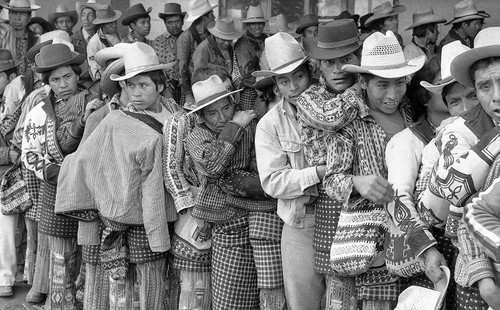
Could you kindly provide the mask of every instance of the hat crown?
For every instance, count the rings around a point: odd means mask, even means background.
[[[216,19],[214,27],[217,32],[222,34],[225,35],[231,35],[235,33],[236,31],[234,23],[234,19],[225,17],[227,18]],[[213,35],[217,36],[216,34]]]
[[[282,32],[286,32],[290,30],[290,28],[284,15],[280,13],[279,15],[274,16],[269,19],[268,24],[269,32],[273,33]]]
[[[477,35],[474,40],[474,49],[482,47],[500,45],[500,27],[491,27],[483,29],[477,34]]]
[[[135,42],[129,46],[124,56],[124,62],[126,75],[140,70],[159,65],[158,57],[155,51],[152,47],[147,44],[140,42]]]
[[[402,67],[407,63],[402,49],[396,37],[392,31],[388,30],[385,35],[379,32],[376,32],[371,35],[364,41],[363,45],[361,61],[361,67],[374,70],[381,70]]]
[[[67,6],[63,4],[58,4],[60,5],[57,5],[55,12],[58,13],[66,13],[71,11],[67,8]]]
[[[427,6],[417,11],[412,14],[413,22],[414,24],[420,22],[421,20],[426,18],[430,16],[435,16],[433,9],[429,6]]]
[[[454,16],[455,18],[462,17],[470,15],[478,14],[478,11],[473,1],[469,0],[465,0],[458,3],[454,6]]]
[[[250,6],[247,11],[246,18],[247,19],[260,19],[264,18],[264,14],[262,9],[260,5],[256,5],[258,6]]]
[[[40,35],[38,44],[39,43],[42,43],[47,41],[52,40],[56,38],[69,42],[71,41],[69,34],[65,31],[61,30],[55,30],[53,31],[47,32]]]
[[[22,9],[29,9],[27,10],[34,9],[38,9],[41,7],[37,6],[32,6],[29,0],[11,0],[9,3],[9,10]]]
[[[464,45],[458,40],[457,40],[443,46],[441,54],[441,80],[449,79],[452,75],[451,74],[451,63],[457,56],[470,49],[470,48]]]
[[[139,3],[132,6],[131,6],[126,10],[125,17],[138,14],[148,14],[150,10],[148,11],[146,11],[146,10],[142,3]]]
[[[111,7],[110,5],[105,5],[101,7],[99,7],[96,11],[96,19],[107,19],[112,18],[115,16],[115,12],[114,11]]]
[[[199,106],[205,103],[226,93],[229,93],[226,86],[219,76],[215,75],[211,75],[207,80],[197,82],[192,85],[192,90],[195,101],[197,106]]]
[[[188,8],[190,13],[193,14],[192,12],[198,12],[206,10],[211,10],[212,8],[210,4],[207,0],[190,0]]]
[[[302,47],[289,33],[279,32],[265,39],[265,51],[266,55],[271,71],[277,71],[291,64],[307,57]]]
[[[324,24],[320,24],[318,28],[318,47],[323,48],[338,48],[347,46],[359,41],[359,33],[355,21],[351,19],[340,19]]]
[[[389,14],[395,12],[394,9],[394,8],[390,3],[389,1],[388,1],[381,4],[373,9],[373,14],[376,15],[380,15]]]
[[[181,9],[181,5],[177,3],[165,3],[164,8],[164,13],[171,14],[177,14],[181,15],[182,14]]]
[[[57,43],[55,44],[50,44],[41,48],[40,52],[35,58],[35,63],[37,67],[50,67],[70,60],[75,57],[74,51],[73,53],[70,48],[67,44]]]

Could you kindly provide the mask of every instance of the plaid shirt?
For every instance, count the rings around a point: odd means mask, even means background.
[[[164,64],[169,63],[174,61],[176,62],[175,66],[171,69],[167,69],[165,72],[169,78],[176,81],[180,80],[179,66],[179,62],[177,58],[177,37],[172,36],[168,31],[165,33],[160,35],[153,41],[152,46],[158,56],[160,63]]]

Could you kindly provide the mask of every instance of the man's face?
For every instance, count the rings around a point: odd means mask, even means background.
[[[481,105],[488,115],[494,119],[498,123],[500,123],[500,61],[496,61],[485,67],[481,67],[474,72],[475,88],[477,97]]]
[[[183,19],[179,16],[167,16],[165,19],[165,25],[168,32],[173,36],[178,36],[182,33]]]
[[[105,33],[103,34],[107,34],[111,35],[117,33],[117,25],[116,21],[108,23],[102,25],[102,31]]]
[[[51,88],[57,98],[67,100],[78,92],[77,81],[78,83],[79,77],[72,69],[71,66],[65,66],[53,70],[50,74],[48,79],[50,88]]]
[[[303,64],[293,71],[293,72],[275,77],[275,81],[278,88],[284,99],[285,100],[294,105],[296,105],[296,102],[301,93],[303,92],[310,86],[311,82],[310,74],[308,70],[307,64]]]
[[[465,23],[463,25],[465,34],[472,40],[474,40],[474,39],[478,33],[482,28],[483,24],[483,19],[478,19],[476,20],[472,20],[469,24]]]
[[[399,24],[397,15],[395,16],[388,17],[384,20],[382,28],[385,34],[385,31],[390,30],[395,33],[399,32],[398,31]]]
[[[398,78],[384,78],[376,76],[372,76],[370,80],[366,82],[365,78],[361,78],[360,82],[362,88],[366,90],[369,105],[370,109],[381,112],[385,114],[390,115],[397,111],[399,105],[406,91],[406,77]]]
[[[228,97],[224,98],[220,99],[206,107],[202,109],[201,114],[203,120],[207,127],[212,130],[216,132],[221,132],[229,121],[233,118],[235,113],[234,109],[234,105]]]
[[[427,34],[429,39],[429,43],[432,44],[436,44],[439,34],[438,26],[437,24],[433,24],[433,27],[427,29]]]
[[[227,50],[230,45],[231,45],[232,41],[233,40],[226,40],[221,38],[215,37],[216,42],[219,49],[223,50]]]
[[[150,32],[151,26],[150,17],[148,16],[146,17],[142,17],[135,20],[130,24],[130,26],[134,32],[135,33],[141,36],[146,37]]]
[[[40,35],[44,33],[44,30],[42,26],[38,23],[34,23],[29,26],[29,29],[39,35]]]
[[[215,16],[213,12],[214,11],[211,11],[204,17],[205,25],[209,25],[211,23],[215,21]]]
[[[27,12],[26,12],[9,11],[9,22],[13,29],[17,31],[21,31],[25,29],[26,29],[31,17],[31,13]]]
[[[476,90],[472,87],[467,87],[457,82],[456,81],[447,92],[445,96],[448,111],[451,116],[459,116],[461,113],[471,109],[479,103],[479,101],[476,95]]]
[[[96,26],[92,24],[92,21],[96,18],[95,13],[95,11],[91,8],[84,8],[83,10],[82,8],[80,19],[82,23],[83,28],[87,30],[91,30],[95,29]]]
[[[257,38],[261,36],[262,35],[265,24],[266,23],[248,23],[247,26],[249,31],[253,36]]]
[[[341,69],[343,65],[347,64],[360,65],[360,60],[354,53],[350,53],[350,54],[337,58],[326,60],[320,60],[320,69],[327,85],[333,89],[337,91],[342,92],[353,85],[356,81],[356,75],[346,72]]]
[[[8,75],[4,72],[0,72],[0,96],[3,95],[4,92],[6,87],[9,83],[11,80]]]
[[[138,75],[131,78],[126,81],[126,85],[127,91],[130,97],[129,104],[130,104],[140,111],[143,110],[156,111],[156,105],[160,96],[160,94],[163,90],[163,85],[157,86],[149,76],[145,75]]]
[[[61,30],[71,33],[73,26],[74,25],[72,19],[68,16],[61,16],[57,18],[55,22],[55,27],[57,30]]]
[[[303,30],[303,34],[302,32],[303,37],[317,37],[318,33],[318,26],[314,25],[312,26],[307,27]]]

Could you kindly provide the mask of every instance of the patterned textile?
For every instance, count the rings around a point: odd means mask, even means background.
[[[26,97],[22,104],[22,112],[18,122],[15,129],[13,136],[12,143],[20,147],[22,143],[22,137],[24,133],[24,124],[26,123],[26,119],[30,111],[47,97],[51,89],[49,85],[44,85],[44,86],[34,90]]]
[[[357,300],[355,296],[355,281],[353,277],[336,277],[332,275],[326,275],[325,279],[326,283],[326,305],[325,309],[332,310],[357,309]]]
[[[264,240],[249,239],[253,250],[253,257],[257,271],[257,285],[259,289],[269,289],[282,288],[284,284],[283,279],[283,272],[281,252],[281,246],[280,242]]]
[[[20,37],[16,37],[16,42],[15,59],[21,62],[17,69],[17,75],[19,76],[24,74],[33,64],[28,62],[26,55],[28,50],[36,44],[38,37],[34,32],[26,28],[25,33]]]
[[[141,310],[140,305],[140,298],[138,282],[136,280],[136,273],[134,268],[130,268],[127,272],[126,278],[122,279],[114,279],[109,276],[109,300],[110,310]]]
[[[122,38],[122,42],[125,43],[132,43],[139,42],[139,41],[134,32],[134,31],[131,30],[126,36]],[[141,41],[141,42],[149,45],[152,46],[153,41],[146,38],[145,37],[145,41]]]
[[[191,93],[191,75],[194,71],[193,70],[194,66],[193,61],[193,55],[198,45],[205,39],[206,39],[207,33],[199,34],[194,24],[193,24],[181,34],[177,40],[177,55],[179,70],[179,82],[182,87],[182,94]]]
[[[183,270],[197,272],[211,272],[211,263],[212,253],[211,249],[205,250],[200,250],[196,248],[190,243],[186,241],[176,234],[174,234],[172,238],[172,245],[171,252],[175,254],[174,263],[174,267],[180,270]]]
[[[315,200],[311,206],[314,206],[316,211],[315,217],[313,247],[315,250],[315,257],[314,270],[318,273],[332,275],[333,271],[331,267],[330,256],[330,250],[337,226],[340,212],[342,205],[340,202],[331,199],[324,190],[320,190],[319,193],[318,199]]]
[[[135,265],[136,276],[139,289],[139,295],[140,309],[145,309],[166,310],[167,303],[165,286],[166,287],[166,258],[162,258],[152,262],[148,262]]]
[[[400,293],[408,286],[407,279],[389,274],[388,270],[384,267],[370,268],[368,271],[355,277],[356,281],[356,298],[359,300],[392,301],[396,301]]]
[[[178,83],[180,78],[179,69],[179,65],[177,61],[177,44],[176,46],[177,37],[172,36],[167,30],[165,33],[160,35],[153,40],[152,46],[158,56],[160,63],[164,64],[169,63],[175,61],[176,63],[174,67],[165,71],[169,79],[174,80]],[[176,102],[180,102],[177,99]]]
[[[286,310],[286,301],[284,289],[282,286],[281,288],[271,289],[260,289],[260,310]]]
[[[98,244],[92,245],[86,244],[82,244],[82,261],[85,263],[93,264],[94,265],[100,263],[100,259],[101,245],[99,242]],[[99,237],[102,237],[102,233],[104,229],[104,225],[103,225],[102,221],[99,221]],[[80,235],[80,231],[82,223],[83,222],[80,222],[79,233]],[[80,245],[81,244],[80,239],[78,241]]]
[[[36,267],[36,261],[38,241],[38,223],[29,219],[25,218],[27,237],[26,256],[24,266],[24,277],[29,285],[33,285],[34,276]]]
[[[245,87],[240,93],[240,99],[238,103],[237,102],[238,110],[256,110],[256,105],[257,93],[255,89],[250,87]]]
[[[209,64],[214,65],[223,69],[231,74],[233,67],[232,60],[233,62],[233,50],[231,44],[227,50],[220,50],[212,34],[207,39],[200,43],[197,47],[193,55],[193,72],[195,72],[199,69],[207,67]]]
[[[40,188],[40,200],[41,204],[39,228],[39,232],[51,236],[65,238],[76,238],[78,227],[78,221],[68,218],[59,216],[54,213],[54,208],[56,192],[56,186],[42,181]]]
[[[83,310],[109,309],[109,277],[104,270],[100,264],[96,264],[86,263],[85,265],[86,271],[83,307]]]
[[[180,292],[178,309],[195,310],[193,309],[206,310],[210,310],[212,302],[212,295],[211,272],[206,272],[194,271],[180,270]]]
[[[35,270],[34,272],[32,288],[36,291],[44,294],[48,294],[49,284],[50,255],[49,242],[49,236],[46,235],[38,231],[38,239]]]
[[[229,221],[223,224],[216,224],[213,228],[213,246],[212,269],[213,305],[213,309],[258,309],[259,305],[259,290],[257,284],[257,275],[252,248],[250,244],[248,230],[248,218],[244,217],[233,221]]]
[[[36,177],[36,176],[33,172],[29,170],[23,165],[21,165],[21,170],[23,177],[24,181],[26,182],[28,194],[29,194],[33,202],[33,204],[31,208],[27,210],[25,214],[25,218],[37,222],[40,220],[40,204],[39,200],[40,186],[40,179]]]
[[[455,310],[484,310],[491,309],[485,301],[481,297],[478,289],[476,288],[464,287],[460,285],[457,285],[456,303],[455,308],[449,308]]]
[[[264,50],[264,43],[267,35],[263,34],[258,38],[254,37],[248,30],[237,40],[234,46],[234,53],[236,61],[235,63],[238,67],[237,71],[238,75],[233,78],[234,82],[233,84],[238,88],[247,87],[252,88],[255,83],[255,77],[252,76],[252,72],[260,70],[259,60]]]
[[[132,226],[127,231],[127,239],[129,247],[130,253],[130,262],[136,264],[143,264],[149,262],[153,262],[165,258],[166,254],[165,252],[154,252],[150,249],[148,240],[146,232],[144,226]]]
[[[447,293],[445,302],[446,306],[446,309],[457,309],[457,300],[456,296],[457,290],[457,284],[454,278],[455,270],[455,262],[458,254],[458,250],[452,243],[451,239],[445,236],[444,230],[436,228],[435,227],[432,231],[434,237],[436,238],[438,251],[444,256],[451,273],[450,277],[450,281],[448,285]]]

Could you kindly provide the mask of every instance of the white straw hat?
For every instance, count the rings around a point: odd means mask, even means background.
[[[164,64],[160,64],[158,57],[154,49],[150,45],[140,42],[136,42],[131,44],[127,49],[124,56],[125,75],[121,76],[116,74],[111,74],[110,79],[114,81],[126,80],[131,78],[142,73],[147,72],[158,70],[170,69],[174,66],[175,62]]]
[[[240,21],[242,23],[264,23],[267,21],[264,17],[264,14],[262,9],[260,5],[256,5],[258,6],[250,6],[247,11],[246,18]]]
[[[242,34],[241,32],[237,31],[234,24],[234,20],[231,18],[221,18],[223,19],[218,19],[213,23],[208,26],[207,29],[210,33],[216,37],[226,40],[235,40],[239,38]]]
[[[190,0],[189,3],[186,21],[190,22],[194,21],[200,17],[211,11],[215,8],[219,6],[220,5],[216,5],[212,6],[209,2],[208,0]]]
[[[421,69],[425,62],[425,56],[420,56],[410,60],[406,60],[402,49],[397,39],[392,31],[388,30],[385,35],[379,32],[375,32],[364,41],[363,46],[360,66],[348,64],[341,68],[347,72],[356,73],[363,73],[372,74],[384,78],[399,78],[410,75]]]
[[[265,51],[270,70],[262,70],[253,72],[252,75],[256,77],[268,77],[285,74],[289,73],[293,71],[306,61],[308,57],[305,53],[301,45],[296,41],[292,35],[283,32],[279,32],[265,39]]]
[[[186,106],[186,109],[192,110],[188,113],[190,114],[200,110],[209,105],[221,99],[231,95],[242,90],[241,89],[234,91],[229,91],[226,84],[222,81],[220,77],[216,75],[212,75],[206,80],[197,82],[192,85],[192,90],[195,101],[195,103],[189,106]]]
[[[436,83],[437,84],[432,84],[426,81],[421,81],[420,85],[429,91],[436,94],[441,94],[444,87],[457,81],[451,76],[451,62],[459,55],[471,49],[464,45],[458,40],[457,40],[443,46],[441,54],[441,80]]]

